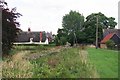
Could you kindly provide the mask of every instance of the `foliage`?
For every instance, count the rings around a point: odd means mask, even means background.
[[[86,33],[83,31],[77,31],[76,34],[77,39],[77,43],[87,43],[87,41],[86,38],[87,40]]]
[[[61,45],[65,45],[67,41],[67,35],[65,31],[65,29],[58,29],[58,32],[56,33],[58,33],[55,38],[55,42],[57,46]]]
[[[79,54],[79,49],[77,48],[71,48],[73,49],[69,48],[71,49],[65,49],[59,52],[54,54],[48,55],[44,57],[38,58],[40,59],[32,60],[31,62],[34,66],[33,78],[86,78],[93,77],[92,70],[94,73],[94,68],[90,63],[86,63],[86,64],[81,62],[80,56],[78,56]],[[96,77],[98,76],[93,76]]]
[[[56,46],[59,46],[60,45],[60,41],[57,35],[55,38],[55,42]]]
[[[61,41],[60,38],[61,36],[64,37],[62,36],[66,37],[67,42],[70,42],[71,44],[72,45],[76,43],[93,43],[91,44],[95,43],[96,37],[96,32],[97,18],[98,16],[98,42],[100,42],[103,38],[103,29],[114,29],[117,24],[115,21],[115,18],[111,17],[108,17],[106,16],[102,13],[101,12],[97,13],[93,13],[89,15],[86,17],[86,21],[84,21],[84,16],[82,15],[78,12],[74,11],[70,11],[68,15],[67,13],[64,17],[63,15],[62,27],[64,28],[62,28],[60,34],[59,31],[61,29],[58,29],[58,33],[57,37],[58,36],[57,40],[60,40],[57,42]],[[64,36],[63,34],[64,32]]]
[[[86,19],[85,23],[84,24],[85,28],[84,32],[87,34],[84,34],[88,37],[86,38],[88,43],[92,43],[95,42],[96,36],[96,30],[97,20],[96,20],[98,16],[98,39],[100,42],[103,37],[103,29],[114,29],[117,24],[115,21],[115,18],[111,17],[108,17],[103,14],[104,13],[98,12],[100,13],[93,13],[87,16]]]
[[[103,49],[99,49],[91,48],[87,48],[88,53],[88,57],[93,65],[95,66],[99,74],[100,78],[118,78],[118,56],[119,52],[118,51]]]
[[[14,41],[16,37],[18,32],[19,32],[20,29],[18,27],[20,26],[19,22],[16,21],[17,18],[21,16],[21,14],[16,12],[16,8],[14,8],[11,10],[10,10],[4,6],[7,6],[7,3],[5,2],[0,2],[0,7],[2,10],[2,50],[4,54],[8,54],[8,52],[12,47]]]
[[[74,11],[70,11],[68,15],[67,13],[64,17],[63,15],[63,19],[62,24],[63,28],[65,28],[68,32],[69,33],[73,32],[77,30],[81,30],[83,27],[84,21],[84,17],[78,12]]]
[[[67,37],[60,37],[61,45],[65,45],[67,41],[66,38]]]
[[[75,43],[75,38],[74,33],[71,32],[68,36],[68,41],[71,45],[72,47]]]
[[[115,46],[115,42],[112,40],[110,40],[106,42],[107,48],[109,49],[113,49]]]
[[[80,34],[78,33],[83,34],[81,33],[80,33],[83,28],[84,22],[84,16],[83,16],[78,12],[74,11],[70,11],[68,15],[67,13],[64,17],[63,15],[62,27],[64,27],[62,29],[58,29],[58,33],[57,37],[58,35],[58,40],[60,40],[64,46],[65,41],[66,42],[70,42],[73,47],[74,42],[75,43],[77,43],[78,40],[79,42],[82,37],[79,37],[75,34]],[[63,41],[61,40],[60,39],[61,36],[63,40],[64,39]]]

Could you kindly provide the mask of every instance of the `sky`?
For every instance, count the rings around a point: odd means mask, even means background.
[[[20,27],[23,31],[27,31],[29,26],[31,29],[31,31],[44,31],[48,32],[52,31],[53,34],[56,34],[57,32],[58,28],[62,28],[62,19],[64,15],[69,13],[70,11],[71,10],[79,12],[81,15],[82,13],[84,17],[86,17],[92,13],[96,13],[101,12],[106,15],[105,16],[109,17],[113,17],[117,20],[114,21],[118,22],[118,4],[119,0],[5,0],[8,4],[8,6],[10,9],[15,7],[17,8],[17,12],[21,13],[24,16],[22,16],[17,20],[19,21],[21,25]],[[116,28],[118,28],[117,25]]]

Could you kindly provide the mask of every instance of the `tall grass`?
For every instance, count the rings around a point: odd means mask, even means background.
[[[11,50],[10,54],[11,55],[7,57],[3,57],[2,66],[2,77],[5,78],[32,78],[33,74],[34,67],[33,67],[34,65],[29,62],[31,61],[27,60],[26,59],[25,57],[29,57],[27,56],[33,53],[39,53],[39,52],[47,50],[51,48],[52,47],[54,46],[50,46],[44,45],[46,46],[42,45],[34,45],[36,46],[32,45],[14,45],[13,50]]]
[[[33,68],[32,64],[28,61],[24,59],[23,60],[23,56],[27,53],[27,51],[25,52],[19,52],[19,53],[12,56],[11,60],[8,59],[2,62],[3,66],[2,67],[2,77],[5,78],[32,78],[33,72],[32,73]]]
[[[71,48],[58,47],[54,47],[54,48],[50,46],[27,46],[23,45],[25,46],[15,46],[15,49],[13,50],[13,55],[8,59],[4,59],[3,64],[3,68],[2,72],[3,74],[3,78],[98,78],[99,76],[95,68],[90,62],[88,58],[88,54],[85,50],[85,46],[84,49],[84,50],[79,47],[73,47],[75,48],[69,47]],[[34,55],[41,54],[38,52],[42,52],[43,51],[44,54],[48,54],[45,56],[39,57],[35,59],[32,59],[28,60],[24,57],[31,57],[27,55],[31,55],[36,54]],[[49,51],[46,51],[47,49]],[[15,51],[16,54],[14,54]],[[46,52],[44,53],[45,50]]]
[[[82,63],[81,58],[82,58],[79,53],[80,48],[68,48],[70,49],[66,48],[68,49],[63,49],[63,50],[55,54],[53,54],[43,57],[40,58],[35,60],[31,60],[31,62],[34,66],[34,70],[33,75],[34,78],[48,78],[46,77],[51,78],[91,78],[92,76],[92,78],[96,77],[95,78],[99,77],[96,71],[95,70],[94,66],[88,62],[84,63]]]

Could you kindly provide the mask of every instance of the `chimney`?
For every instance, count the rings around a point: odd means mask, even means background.
[[[28,32],[31,32],[31,30],[32,29],[28,28]]]

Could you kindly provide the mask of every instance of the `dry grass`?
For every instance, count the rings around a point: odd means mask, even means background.
[[[48,63],[51,67],[55,68],[55,66],[57,66],[59,62],[59,59],[57,58],[52,58],[54,59],[50,59],[49,58]]]
[[[2,61],[0,61],[0,80],[2,77]]]
[[[88,52],[84,50],[81,50],[79,51],[81,62],[82,60],[82,64],[85,64],[89,71],[91,76],[89,77],[92,78],[99,78],[99,76],[96,69],[95,68],[92,64],[90,64],[87,56],[88,54]]]
[[[3,78],[31,78],[33,74],[32,71],[32,67],[33,67],[31,63],[28,61],[24,59],[23,58],[25,54],[30,53],[26,51],[27,52],[21,52],[16,54],[12,56],[12,60],[8,61],[5,61],[1,64],[3,64],[2,68],[2,72],[3,74],[2,73]]]

